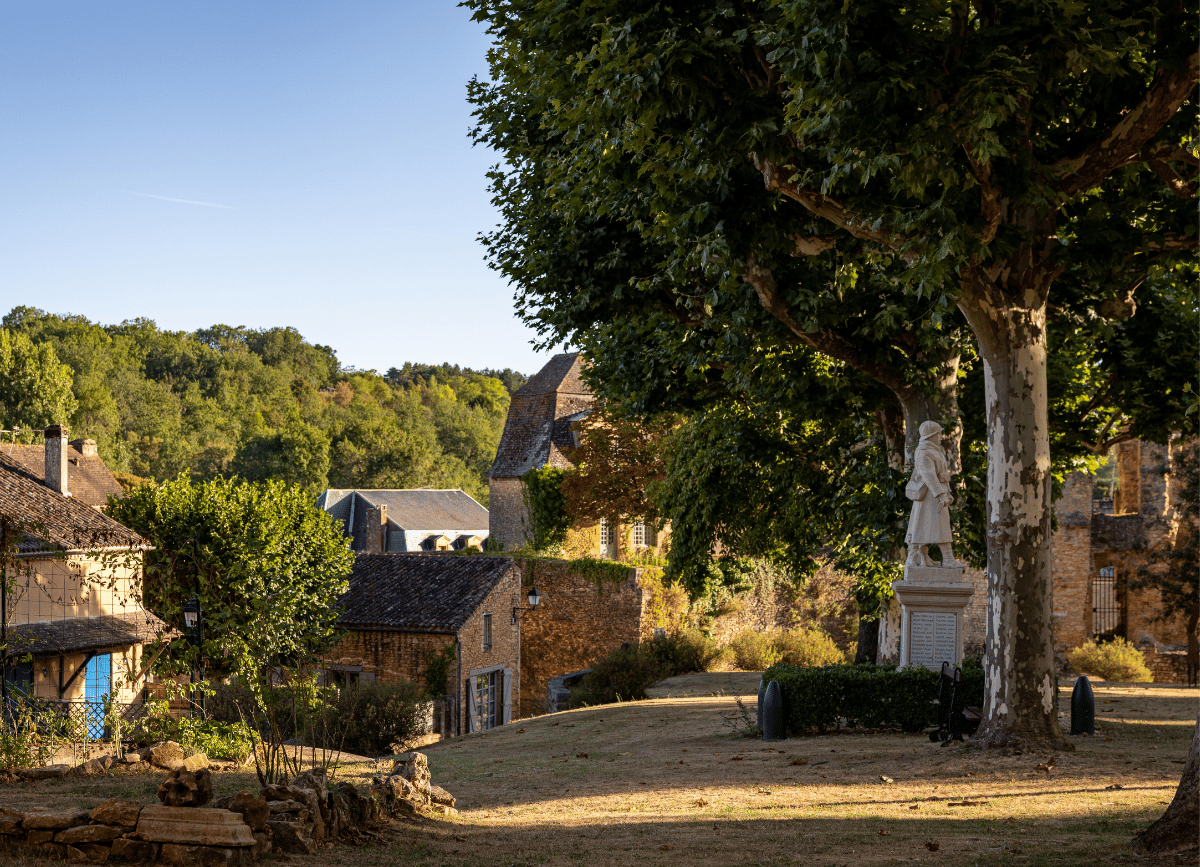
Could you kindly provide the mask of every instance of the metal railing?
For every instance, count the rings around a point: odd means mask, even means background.
[[[15,696],[10,695],[7,715],[9,726],[19,724],[26,719],[31,719],[41,734],[75,742],[87,740],[96,741],[107,740],[113,735],[111,723],[118,718],[122,721],[122,727],[126,732],[149,713],[144,703],[111,705],[114,717],[110,718],[106,715],[104,703],[96,701],[63,701]]]

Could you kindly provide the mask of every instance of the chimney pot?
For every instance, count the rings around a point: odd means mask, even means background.
[[[78,438],[69,442],[72,446],[85,457],[98,457],[98,448],[95,440],[88,438]]]
[[[45,429],[45,482],[46,486],[65,496],[69,495],[68,488],[68,465],[67,440],[68,430],[66,426],[58,424],[52,424]]]

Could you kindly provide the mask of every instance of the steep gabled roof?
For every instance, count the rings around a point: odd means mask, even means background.
[[[109,494],[119,499],[123,496],[123,490],[101,458],[96,455],[83,455],[79,449],[72,447],[68,449],[68,478],[67,487],[73,498],[93,507],[105,507]],[[4,444],[0,448],[0,453],[10,458],[24,468],[31,476],[44,483],[45,477],[45,445]]]
[[[581,377],[584,361],[580,352],[555,355],[525,386],[514,393],[495,460],[489,472],[489,477],[519,477],[529,470],[546,466],[565,468],[571,465],[562,452],[571,445],[567,418],[576,415],[594,405],[594,397]]]
[[[351,629],[368,627],[393,629],[401,631],[456,633],[485,600],[488,595],[516,566],[511,558],[481,555],[459,556],[448,554],[372,554],[356,556],[347,591],[338,602],[345,609],[338,625]]]
[[[90,551],[121,548],[145,549],[152,546],[135,532],[74,497],[64,496],[45,486],[43,482],[20,464],[0,451],[0,518],[7,518],[25,529],[25,539],[18,544],[18,553],[23,555],[55,551]]]
[[[318,498],[318,506],[347,525],[353,509],[354,527],[361,527],[366,509],[386,504],[388,522],[404,530],[487,530],[489,522],[489,511],[461,489],[445,490],[423,489],[329,489]]]

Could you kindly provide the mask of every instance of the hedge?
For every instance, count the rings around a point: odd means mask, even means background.
[[[936,724],[936,705],[932,704],[938,695],[940,674],[921,667],[900,670],[891,665],[845,665],[799,668],[782,663],[765,670],[763,682],[778,681],[783,695],[786,724],[790,735],[814,730],[823,732],[831,728],[860,728],[899,727],[908,732],[914,732]],[[982,706],[984,694],[984,672],[978,661],[967,659],[963,664],[964,706]]]

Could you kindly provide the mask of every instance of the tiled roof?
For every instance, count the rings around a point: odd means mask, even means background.
[[[113,650],[154,640],[164,635],[174,634],[164,621],[146,610],[130,614],[66,619],[8,626],[10,640],[9,655],[20,655],[28,652],[35,656],[55,655],[83,651],[98,651]]]
[[[17,545],[20,555],[55,550],[76,551],[121,548],[149,548],[149,543],[133,531],[76,498],[62,495],[46,486],[40,479],[0,450],[0,516],[22,524],[27,530],[26,539]]]
[[[482,555],[462,556],[447,554],[373,554],[357,556],[349,581],[349,589],[338,602],[345,609],[338,625],[351,629],[358,627],[379,627],[407,631],[456,633],[503,578],[515,567],[512,559]]]
[[[123,495],[123,490],[99,456],[84,455],[74,446],[68,448],[68,480],[67,487],[73,498],[93,507],[105,507],[109,494],[120,499]],[[20,465],[32,476],[44,483],[45,475],[45,444],[34,445],[6,444],[0,447],[0,454],[6,455]]]
[[[487,530],[489,519],[488,510],[461,489],[447,490],[419,489],[400,490],[374,489],[329,489],[317,503],[332,515],[344,521],[349,517],[349,508],[355,508],[355,526],[362,526],[359,522],[367,508],[386,505],[388,521],[403,529],[453,530]]]
[[[594,405],[594,397],[580,376],[584,362],[580,353],[569,353],[556,356],[524,386],[514,394],[495,460],[489,472],[490,478],[519,477],[529,470],[546,466],[565,468],[570,465],[563,452],[572,445],[567,417],[578,415]]]

